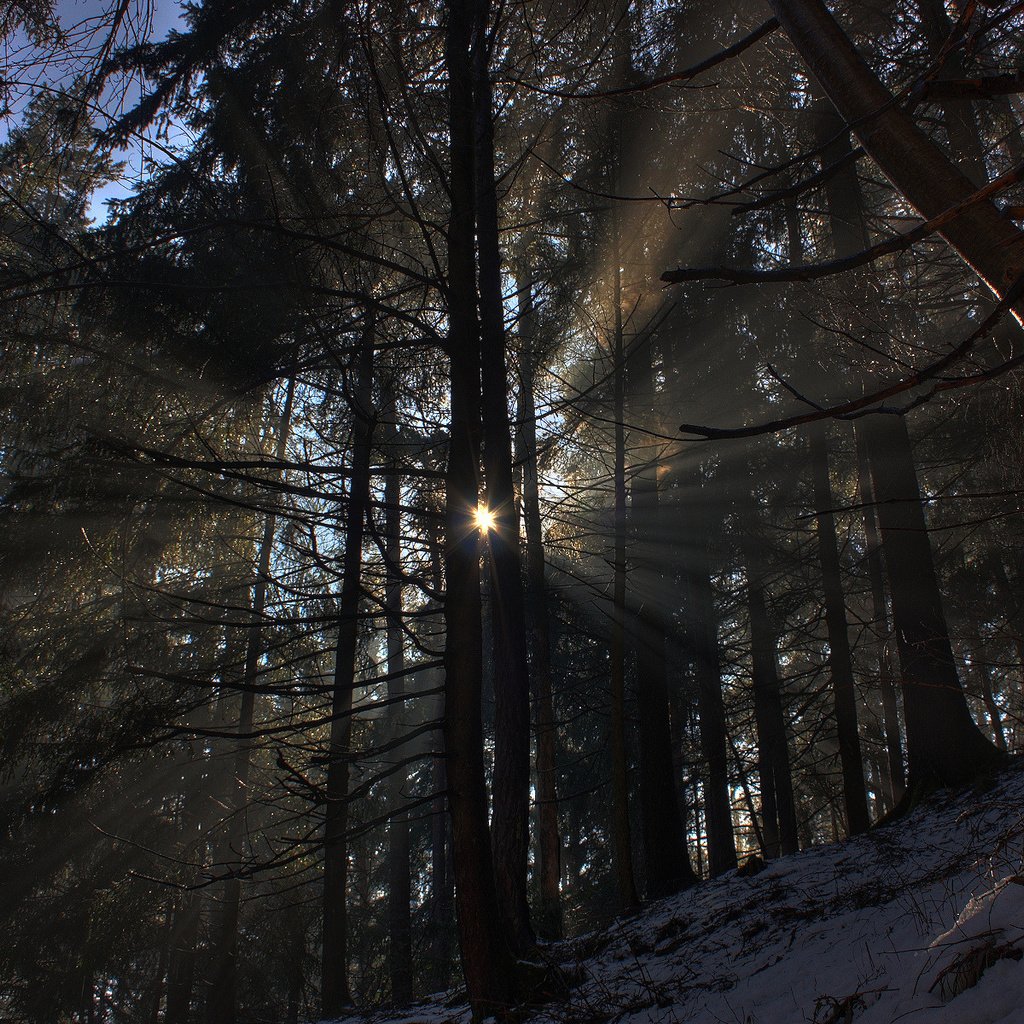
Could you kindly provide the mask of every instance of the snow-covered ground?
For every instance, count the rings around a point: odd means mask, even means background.
[[[658,1021],[667,1024],[895,1024],[1024,1024],[1024,770],[1019,766],[1005,773],[988,791],[938,796],[905,820],[843,844],[820,847],[774,862],[750,878],[731,873],[681,895],[652,905],[641,915],[548,950],[576,983],[567,1001],[544,1008],[532,1019],[538,1024],[645,1024]],[[465,1008],[451,1009],[439,998],[377,1020],[436,1023],[468,1020]]]

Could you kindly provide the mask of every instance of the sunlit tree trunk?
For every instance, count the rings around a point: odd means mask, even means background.
[[[362,594],[362,549],[370,498],[370,464],[374,418],[372,395],[374,328],[372,310],[366,310],[367,324],[361,340],[352,403],[352,462],[345,531],[342,584],[339,601],[326,788],[324,841],[323,928],[321,979],[321,1004],[324,1018],[338,1017],[352,1003],[348,977],[348,811],[353,699],[359,631],[359,610]]]

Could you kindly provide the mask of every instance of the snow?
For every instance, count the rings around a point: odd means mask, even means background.
[[[567,1001],[542,1008],[531,1019],[538,1024],[779,1024],[811,1021],[815,1024],[1024,1024],[1024,769],[1010,769],[988,791],[938,796],[906,819],[841,844],[815,848],[774,862],[751,878],[732,873],[649,907],[639,916],[620,920],[607,930],[546,948],[548,954],[575,983]],[[437,1024],[468,1021],[468,1012],[437,997],[413,1007],[372,1018],[381,1024]]]

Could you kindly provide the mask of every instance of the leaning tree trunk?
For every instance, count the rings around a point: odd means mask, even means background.
[[[346,522],[342,585],[340,592],[326,786],[324,843],[323,926],[321,981],[321,1004],[324,1018],[338,1017],[352,1003],[348,982],[348,936],[347,903],[349,849],[347,841],[349,765],[359,623],[358,614],[362,591],[361,575],[363,538],[370,501],[370,468],[373,425],[372,392],[374,328],[372,310],[366,310],[366,325],[360,345],[355,392],[352,403],[352,463]]]
[[[487,0],[476,0],[476,29],[472,47],[475,113],[476,227],[478,254],[484,472],[488,507],[495,523],[485,536],[490,566],[495,705],[492,838],[498,899],[508,936],[518,954],[535,945],[529,915],[527,883],[529,839],[530,761],[530,694],[524,600],[519,547],[519,526],[514,492],[497,200],[494,165],[492,93],[488,63]]]
[[[849,123],[863,146],[892,184],[924,218],[931,219],[967,201],[976,190],[972,183],[904,111],[866,63],[821,0],[770,0],[770,5],[793,44],[841,116]],[[1002,214],[991,198],[971,204],[941,229],[941,234],[998,296],[1004,296],[1024,271],[1024,235]],[[1024,306],[1019,300],[1013,307],[1020,313]]]
[[[476,304],[475,231],[475,110],[470,47],[474,32],[474,0],[449,0],[445,33],[445,63],[448,74],[448,112],[451,208],[448,229],[448,273],[445,285],[449,326],[448,349],[451,369],[449,450],[446,477],[446,695],[445,736],[460,948],[465,982],[474,1019],[500,1013],[514,1003],[513,961],[501,924],[489,832],[481,707],[483,664],[482,651],[479,538],[474,516],[477,507],[481,433],[480,338]]]

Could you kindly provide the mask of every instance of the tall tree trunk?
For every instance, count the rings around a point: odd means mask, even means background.
[[[932,218],[966,201],[976,191],[970,181],[901,108],[863,59],[821,0],[770,0],[770,5],[793,44],[841,116],[851,125],[861,144],[893,185],[925,219]],[[973,204],[942,228],[941,234],[998,296],[1004,295],[1020,276],[1024,265],[1024,236],[990,199]]]
[[[202,902],[197,892],[184,891],[176,902],[169,947],[164,1024],[186,1024],[190,1021],[195,975],[197,946]]]
[[[997,752],[973,722],[957,672],[944,613],[906,425],[902,417],[879,415],[862,419],[865,446],[869,456],[885,560],[888,571],[901,668],[908,765],[908,785],[912,788],[964,783],[997,760]]]
[[[891,653],[888,647],[891,635],[884,585],[881,545],[877,524],[874,491],[871,481],[868,457],[864,446],[863,431],[859,428],[856,432],[859,495],[862,506],[866,545],[866,557],[872,595],[872,616],[879,638],[878,673],[885,739],[887,770],[884,774],[889,788],[889,804],[894,807],[902,798],[905,787],[903,748],[896,690],[894,682]]]
[[[526,540],[527,598],[531,672],[536,712],[536,755],[539,886],[540,904],[537,916],[538,932],[543,939],[553,940],[562,938],[563,930],[560,896],[560,865],[561,841],[559,836],[556,773],[557,734],[553,703],[548,601],[540,508],[534,387],[535,370],[535,349],[538,343],[532,288],[529,282],[519,282],[519,327],[522,340],[519,362],[519,415],[518,460],[522,468],[522,498]]]
[[[613,590],[613,601],[610,646],[610,690],[611,712],[610,733],[613,855],[620,911],[633,909],[639,902],[633,873],[626,734],[625,691],[626,510],[625,451],[625,358],[623,330],[618,218],[614,209],[612,214],[614,291],[613,298],[614,324],[613,347],[614,430]]]
[[[697,883],[688,856],[671,744],[666,655],[665,612],[671,588],[660,572],[669,533],[659,494],[659,469],[661,465],[656,445],[642,443],[644,435],[638,435],[634,444],[639,464],[634,467],[630,524],[635,585],[629,627],[636,659],[639,730],[639,792],[647,893],[651,897],[661,897]],[[627,361],[626,374],[630,414],[636,423],[651,423],[654,403],[654,381],[651,340],[648,336],[635,345]]]
[[[828,451],[827,426],[822,422],[812,423],[807,432],[816,521],[816,536],[825,602],[825,615],[829,646],[829,663],[848,835],[855,835],[866,831],[870,824],[858,726],[857,703],[839,556],[835,531]],[[836,205],[830,205],[830,222],[836,249],[848,247],[850,234],[855,231],[859,209],[848,219]],[[803,261],[803,240],[794,203],[788,201],[785,208],[790,259],[795,263]],[[819,105],[815,126],[819,139],[826,143],[837,127],[826,102]],[[843,135],[825,150],[825,160],[830,161],[842,157],[849,149],[848,137]],[[819,379],[814,383],[823,392],[827,390],[827,380]],[[836,198],[834,183],[828,193],[830,199]]]
[[[474,1019],[500,1013],[514,1003],[513,961],[501,927],[489,832],[481,714],[482,660],[479,538],[474,516],[477,507],[481,423],[480,338],[476,307],[474,105],[470,48],[474,30],[474,0],[449,0],[445,33],[450,151],[447,300],[451,373],[449,454],[446,476],[446,645],[445,652],[446,692],[445,735],[456,888],[456,904],[463,972]]]
[[[241,892],[241,880],[238,873],[246,840],[246,812],[251,759],[250,735],[254,726],[256,693],[259,680],[259,662],[262,655],[261,623],[265,609],[277,515],[269,514],[266,518],[257,558],[256,578],[253,589],[250,624],[248,629],[237,730],[240,740],[235,754],[233,778],[227,799],[228,827],[225,855],[234,860],[229,865],[231,875],[224,882],[212,949],[210,982],[206,1002],[206,1024],[233,1024],[236,1017],[237,987],[238,933]],[[295,372],[289,378],[278,428],[275,456],[278,464],[285,460],[295,388]]]
[[[693,649],[702,756],[707,766],[707,781],[705,789],[705,818],[708,841],[709,872],[713,878],[737,865],[733,833],[725,718],[718,639],[718,621],[711,581],[711,547],[712,525],[706,508],[701,509],[685,526],[695,539],[689,566],[685,567],[687,582],[687,634]],[[695,476],[689,489],[699,496],[702,484]]]
[[[760,778],[765,835],[769,856],[788,855],[799,850],[794,798],[780,682],[778,676],[775,639],[768,612],[765,590],[765,575],[759,549],[759,538],[745,529],[742,541],[747,572],[747,591],[750,626],[755,719],[758,733],[758,769]]]
[[[413,990],[410,848],[410,830],[408,814],[402,807],[406,799],[407,772],[403,769],[392,773],[389,778],[391,813],[388,829],[388,900],[389,968],[393,1003],[402,1005],[412,1001]],[[392,456],[385,484],[385,549],[388,571],[385,596],[386,616],[386,641],[388,684],[390,731],[393,742],[398,743],[402,734],[405,685],[403,671],[405,666],[402,615],[403,589],[402,585],[401,482],[398,457]],[[384,402],[392,428],[392,443],[398,443],[393,387],[388,389],[392,392]]]
[[[431,803],[431,839],[429,975],[431,991],[445,990],[450,983],[454,930],[454,913],[451,826],[446,796],[447,786],[446,756],[443,751],[433,761],[431,768],[432,787],[435,795]],[[429,519],[428,536],[432,581],[435,592],[440,593],[444,590],[443,556],[439,525],[435,519]],[[438,722],[444,721],[444,695],[438,701]]]
[[[848,834],[853,835],[866,831],[870,824],[858,727],[857,707],[840,564],[836,540],[828,459],[826,429],[824,423],[815,423],[808,430],[817,525],[817,540],[825,600],[825,612],[829,644],[829,659]]]
[[[921,502],[908,431],[901,416],[877,415],[860,418],[856,425],[870,464],[872,486],[892,600],[893,628],[897,636],[906,731],[908,786],[916,787],[963,782],[995,759],[995,751],[972,721],[953,658]],[[831,232],[836,255],[842,257],[864,245],[867,239],[858,180],[852,169],[832,178],[827,188]],[[819,8],[819,0],[796,0],[772,6]],[[812,68],[827,92],[829,68]],[[842,32],[822,7],[830,24],[829,39]],[[843,115],[850,116],[830,91],[830,98]],[[964,228],[957,237],[968,243],[973,236]],[[872,75],[862,63],[857,76]],[[994,248],[1005,232],[989,239]],[[840,47],[853,48],[843,35]],[[950,173],[965,181],[950,164]],[[848,52],[844,60],[860,60]],[[864,143],[863,128],[857,131]],[[940,162],[946,158],[937,151]]]
[[[484,472],[488,506],[494,524],[485,537],[491,572],[495,707],[492,838],[499,905],[516,952],[523,953],[536,942],[529,918],[527,878],[529,843],[530,756],[530,691],[523,589],[513,475],[497,200],[495,181],[492,98],[487,27],[488,0],[476,0],[477,24],[472,48],[475,98],[476,186],[476,226],[478,254]]]
[[[375,331],[373,310],[368,309],[359,352],[352,405],[352,465],[345,533],[342,586],[340,590],[326,786],[324,845],[323,930],[321,980],[321,1004],[324,1018],[338,1017],[352,1002],[348,979],[348,799],[353,703],[359,630],[358,612],[362,594],[362,548],[370,500],[370,465],[374,416],[372,400]]]

